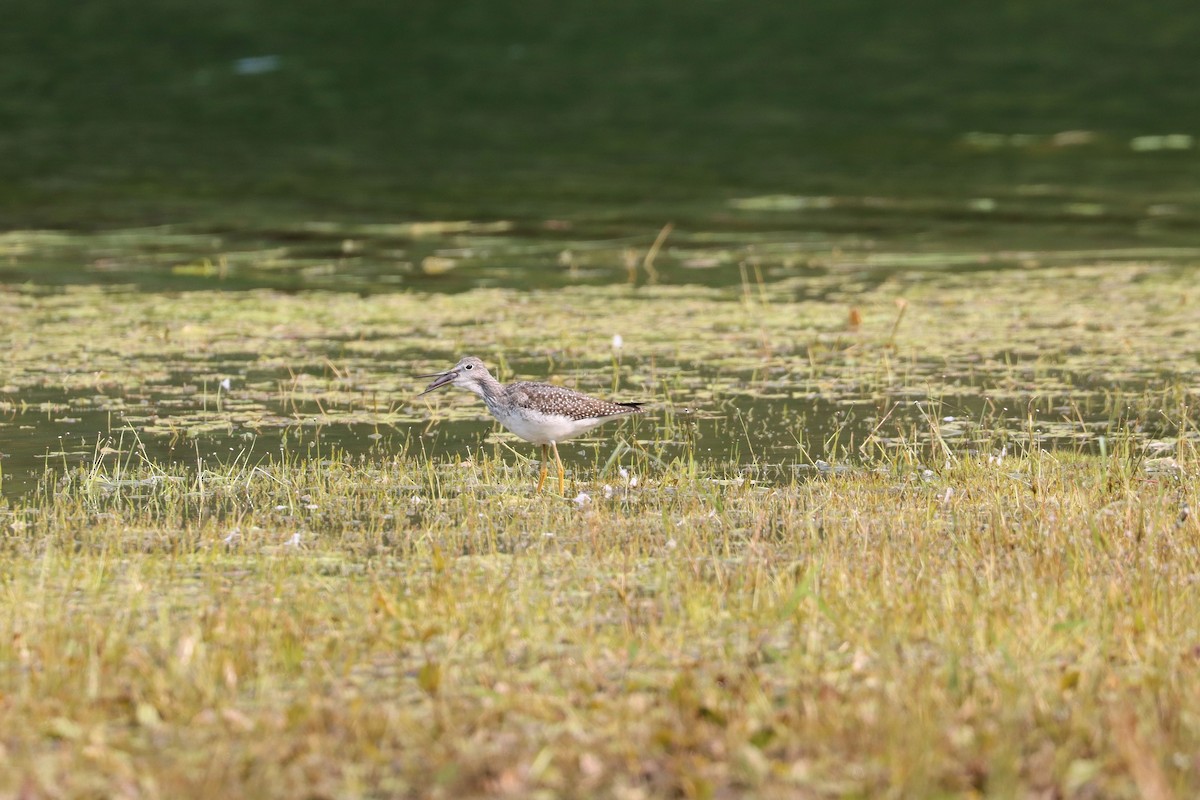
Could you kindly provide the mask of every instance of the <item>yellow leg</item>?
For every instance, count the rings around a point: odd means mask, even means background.
[[[541,491],[548,472],[547,453],[547,446],[543,444],[541,447],[541,461],[540,474],[536,492]]]
[[[558,472],[560,488],[560,494],[565,495],[565,485],[564,470],[555,442],[551,442],[551,446],[553,450]]]

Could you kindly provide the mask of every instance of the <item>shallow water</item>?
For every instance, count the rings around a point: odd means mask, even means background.
[[[0,237],[8,362],[0,387],[3,494],[17,497],[74,469],[105,469],[145,458],[180,474],[214,463],[339,451],[376,459],[407,452],[451,463],[487,447],[512,460],[536,449],[500,432],[474,397],[452,391],[417,400],[419,375],[440,369],[467,351],[484,356],[505,378],[552,379],[598,395],[647,401],[652,412],[635,422],[611,426],[562,448],[569,467],[585,478],[620,464],[629,445],[652,459],[692,458],[725,472],[779,481],[903,452],[906,466],[937,466],[966,452],[1000,455],[1033,446],[1099,453],[1129,439],[1148,455],[1169,455],[1180,439],[1194,437],[1195,310],[1188,275],[1200,252],[1186,248],[936,252],[929,245],[773,231],[673,231],[649,259],[657,229],[586,239],[556,223],[524,227],[496,222],[345,227],[308,225],[286,233],[224,236],[160,229],[84,234],[17,232]]]

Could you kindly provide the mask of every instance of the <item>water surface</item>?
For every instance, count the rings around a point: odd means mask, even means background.
[[[606,477],[632,451],[658,462],[691,458],[761,480],[784,480],[901,455],[914,470],[973,453],[996,457],[1032,446],[1101,453],[1130,440],[1147,456],[1169,455],[1180,439],[1194,436],[1196,321],[1190,277],[1200,250],[1165,246],[1058,250],[934,249],[933,242],[787,231],[630,228],[594,238],[554,220],[537,226],[496,221],[347,226],[311,223],[286,232],[220,234],[161,228],[86,234],[15,232],[2,235],[5,323],[10,354],[0,386],[3,492],[14,497],[71,472],[147,459],[180,473],[230,461],[337,452],[374,459],[413,453],[449,464],[484,449],[518,461],[536,450],[499,430],[473,396],[449,391],[418,400],[419,375],[445,367],[468,351],[484,357],[505,378],[554,380],[598,395],[649,402],[651,414],[563,447],[579,478]]]

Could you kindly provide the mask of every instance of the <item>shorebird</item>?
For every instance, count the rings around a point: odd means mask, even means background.
[[[557,450],[557,443],[580,435],[606,422],[641,412],[641,403],[612,402],[592,397],[561,386],[538,382],[521,381],[504,384],[492,376],[479,358],[466,355],[451,370],[417,377],[435,378],[419,396],[427,394],[445,386],[452,385],[471,391],[482,397],[492,416],[507,429],[526,441],[540,445],[542,458],[537,491],[541,491],[548,472],[547,450],[552,448],[557,468],[561,493],[565,492],[564,469]]]

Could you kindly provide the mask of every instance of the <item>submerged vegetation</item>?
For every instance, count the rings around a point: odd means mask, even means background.
[[[660,251],[652,271],[627,246],[559,245],[560,270],[580,283],[545,290],[487,286],[485,265],[474,269],[484,286],[445,293],[406,291],[281,293],[268,288],[227,290],[228,275],[189,276],[181,286],[59,284],[52,271],[6,292],[1,299],[9,356],[0,384],[6,492],[28,492],[44,467],[118,460],[135,447],[154,460],[188,464],[258,458],[290,443],[336,445],[354,454],[375,450],[457,456],[487,440],[493,424],[467,396],[417,399],[417,375],[440,369],[464,353],[477,353],[507,377],[550,378],[588,391],[651,402],[658,411],[633,431],[639,445],[664,462],[681,457],[756,471],[779,480],[818,461],[842,463],[920,445],[924,463],[937,467],[961,453],[1014,453],[1044,446],[1100,455],[1114,438],[1130,437],[1152,455],[1167,456],[1177,441],[1196,441],[1195,339],[1200,314],[1187,253],[1150,262],[1116,251],[1068,265],[1064,254],[1026,252],[1019,267],[978,252],[971,272],[949,271],[933,256],[875,250],[826,250],[761,242],[736,248],[681,233],[681,244]],[[519,239],[513,243],[458,241],[458,249],[502,264],[527,246]],[[354,286],[377,266],[327,258],[324,271]],[[312,269],[280,247],[274,256],[280,272]],[[13,246],[14,270],[32,258]],[[568,451],[609,447],[602,437]],[[682,282],[699,269],[710,285]],[[212,262],[241,260],[213,253]]]

